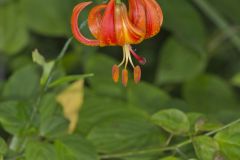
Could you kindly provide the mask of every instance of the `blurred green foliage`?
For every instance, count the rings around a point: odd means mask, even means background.
[[[142,82],[137,85],[131,81],[126,88],[119,84],[114,84],[111,78],[111,66],[121,60],[121,47],[106,47],[102,48],[85,46],[71,39],[70,18],[73,6],[82,1],[72,0],[0,0],[0,159],[15,160],[125,160],[240,160],[240,103],[240,53],[240,44],[239,27],[240,19],[239,0],[157,0],[163,9],[164,17],[164,24],[161,31],[158,35],[135,46],[139,54],[147,58],[147,62],[143,69]],[[75,132],[69,136],[67,132],[69,122],[65,118],[61,107],[56,101],[56,96],[72,82],[79,79],[85,79],[84,97],[84,103],[79,114],[79,121]],[[86,36],[91,36],[86,25],[86,19],[89,8],[80,16],[80,23]],[[102,0],[94,0],[95,4],[104,2]],[[32,61],[32,52],[36,47],[39,51],[34,52]],[[65,43],[65,49],[61,51]]]

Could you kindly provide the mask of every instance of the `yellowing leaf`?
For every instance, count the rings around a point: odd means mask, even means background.
[[[62,106],[64,110],[64,115],[70,122],[68,132],[72,134],[75,129],[78,121],[78,113],[83,103],[84,91],[84,81],[82,80],[80,80],[75,82],[67,88],[61,93],[57,96],[57,100]]]

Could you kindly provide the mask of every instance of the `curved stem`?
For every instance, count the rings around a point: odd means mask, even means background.
[[[231,28],[231,27],[228,23],[228,22],[224,20],[216,10],[205,1],[207,0],[193,0],[193,1],[213,22],[227,35],[238,50],[239,52],[240,50],[240,37],[236,34],[234,32]]]
[[[167,151],[179,151],[181,147],[185,146],[192,143],[192,140],[190,139],[187,140],[172,146],[160,148],[155,148],[142,150],[127,152],[123,153],[113,154],[104,155],[100,156],[102,160],[103,159],[121,158],[124,157],[135,156],[147,154],[154,153],[159,153]],[[240,123],[240,118],[220,128],[213,131],[209,132],[204,135],[209,136],[210,136],[228,128],[238,123]]]

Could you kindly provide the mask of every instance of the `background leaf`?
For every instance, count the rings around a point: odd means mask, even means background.
[[[151,118],[153,122],[161,127],[172,134],[177,135],[187,133],[189,130],[190,125],[187,117],[184,113],[178,110],[174,109],[169,109],[167,110],[162,110],[154,114]]]
[[[205,55],[201,54],[182,45],[177,41],[174,39],[169,39],[161,52],[160,61],[159,59],[159,64],[156,75],[156,83],[159,84],[173,83],[177,83],[189,80],[195,77],[200,74],[203,70],[206,64],[206,59]]]

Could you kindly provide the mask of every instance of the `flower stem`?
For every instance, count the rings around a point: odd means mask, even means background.
[[[121,0],[117,0],[115,1],[117,4],[121,4]]]
[[[223,19],[220,15],[211,5],[206,2],[206,0],[193,0],[194,3],[214,22],[228,37],[239,51],[240,51],[240,39],[236,33],[232,30],[230,24],[229,26],[228,22]]]

